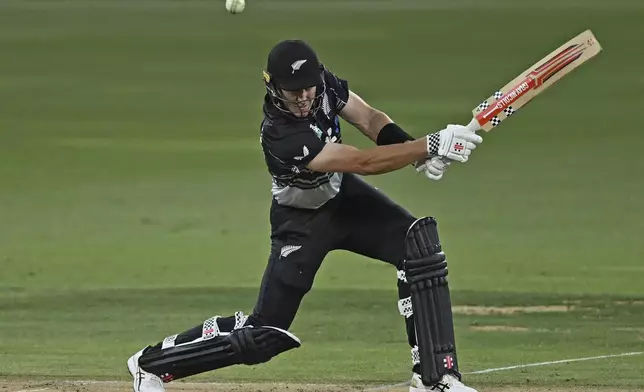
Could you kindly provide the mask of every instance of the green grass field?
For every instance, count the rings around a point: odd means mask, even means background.
[[[592,28],[605,50],[491,133],[466,165],[454,165],[440,182],[430,182],[410,169],[367,179],[417,215],[435,215],[450,265],[458,349],[463,372],[528,363],[644,351],[644,254],[643,159],[638,152],[644,141],[638,120],[644,106],[644,3],[640,0],[370,0],[249,0],[244,14],[227,15],[221,0],[0,0],[0,380],[128,380],[124,362],[134,351],[218,314],[252,309],[268,252],[270,184],[258,141],[263,89],[261,74],[269,48],[280,39],[300,37],[314,45],[326,66],[348,81],[352,89],[418,137],[453,123],[468,123],[472,107],[533,63],[581,31]],[[344,252],[329,255],[292,328],[304,345],[260,366],[229,368],[196,377],[190,381],[281,382],[362,385],[397,384],[409,378],[410,362],[401,316],[397,313],[396,274],[390,266]],[[644,389],[644,355],[631,356],[471,375],[465,379],[483,392],[505,387]],[[344,142],[367,148],[370,142],[345,123]]]

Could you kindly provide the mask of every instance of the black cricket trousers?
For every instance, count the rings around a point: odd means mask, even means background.
[[[270,212],[271,232],[271,253],[263,276],[260,290],[254,310],[247,323],[253,325],[269,325],[287,330],[293,321],[304,296],[312,287],[316,273],[328,253],[338,248],[386,262],[402,271],[405,252],[405,235],[416,218],[373,186],[353,174],[344,174],[340,193],[320,208],[312,210],[282,206],[273,201]],[[398,279],[399,298],[410,296],[407,282]],[[413,320],[407,319],[407,331],[410,345],[414,346]]]

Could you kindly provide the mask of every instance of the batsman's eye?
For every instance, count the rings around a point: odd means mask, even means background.
[[[304,89],[295,91],[291,91],[283,90],[284,97],[290,100],[294,100],[298,98],[306,95],[307,96],[311,94],[314,90],[315,86]]]

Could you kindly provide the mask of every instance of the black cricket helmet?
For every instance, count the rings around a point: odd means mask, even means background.
[[[323,73],[324,67],[320,62],[314,49],[304,41],[298,40],[285,40],[280,42],[272,48],[268,56],[267,66],[263,73],[264,80],[267,92],[276,107],[285,112],[289,112],[285,105],[286,101],[281,91],[300,91],[314,86],[318,87],[310,109],[310,114],[315,114],[321,105],[321,98],[324,94],[325,88]]]

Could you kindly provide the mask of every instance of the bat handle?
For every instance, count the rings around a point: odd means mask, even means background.
[[[475,132],[481,129],[481,127],[476,118],[473,118],[468,124],[466,127],[467,127],[467,129],[473,132]]]

